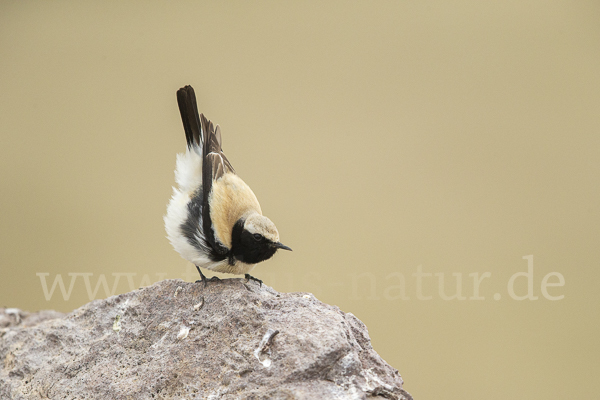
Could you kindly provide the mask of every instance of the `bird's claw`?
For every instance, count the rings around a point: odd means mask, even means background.
[[[196,266],[197,269],[202,279],[201,280],[197,280],[194,282],[198,283],[202,283],[201,282],[205,285],[203,286],[206,287],[207,282],[212,282],[221,281],[220,277],[214,276],[209,279],[205,277],[198,266]]]
[[[248,281],[252,280],[258,282],[261,287],[262,287],[262,285],[263,281],[250,275],[251,274],[245,274],[245,279]]]

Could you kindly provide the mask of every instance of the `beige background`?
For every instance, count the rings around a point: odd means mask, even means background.
[[[117,273],[116,293],[162,278],[196,279],[196,272],[172,250],[164,236],[162,217],[171,192],[175,154],[186,147],[174,92],[186,83],[195,86],[201,111],[222,127],[226,154],[260,199],[264,212],[277,224],[283,242],[294,248],[257,267],[254,274],[279,291],[306,291],[361,318],[369,328],[375,349],[403,375],[406,389],[418,399],[589,399],[597,397],[600,356],[599,333],[600,23],[600,5],[596,2],[525,1],[491,2],[53,2],[0,1],[0,306],[69,311],[90,300],[83,275],[75,276],[71,294],[65,301],[58,286],[47,302],[42,287],[42,276],[50,286],[59,273],[69,290],[70,273],[86,273],[92,290],[103,273],[111,289]],[[507,284],[513,274],[527,271],[527,255],[533,255],[533,300],[512,300]],[[418,300],[416,271],[443,275],[447,295],[456,293],[455,274],[461,274],[463,300],[443,300],[438,288],[439,275],[422,279],[422,294],[432,300]],[[563,300],[548,301],[541,291],[542,278],[551,272],[561,273],[566,285],[547,288],[550,296],[564,295]],[[473,300],[473,273],[492,275],[481,282],[480,300]],[[517,296],[526,294],[526,278],[519,277],[514,285]],[[400,275],[405,277],[405,301],[400,296]],[[95,298],[107,296],[101,285]]]

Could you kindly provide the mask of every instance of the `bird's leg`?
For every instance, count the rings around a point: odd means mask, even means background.
[[[206,283],[209,282],[220,281],[221,279],[216,276],[214,276],[209,279],[206,278],[203,274],[200,269],[197,265],[195,265],[202,279],[201,280],[197,280],[196,283],[203,282],[204,282],[204,286],[206,286]]]
[[[194,283],[204,282],[205,287],[207,279],[203,274],[200,269],[196,264],[195,266],[200,275],[201,279],[202,280],[198,280]]]
[[[249,274],[246,273],[245,276],[246,281],[253,280],[257,282],[262,286],[263,281],[259,279],[254,277]]]

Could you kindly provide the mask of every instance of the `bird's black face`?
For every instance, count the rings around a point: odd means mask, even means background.
[[[266,260],[272,257],[279,248],[291,250],[286,246],[272,241],[257,233],[252,233],[244,229],[244,221],[240,220],[234,226],[232,234],[232,250],[233,255],[236,259],[245,263],[252,264],[258,263]]]
[[[241,261],[250,264],[254,264],[271,258],[277,250],[274,243],[268,240],[260,234],[253,234],[245,230],[243,230],[241,234],[241,238],[240,242],[241,244],[238,254],[236,254],[235,247],[233,249],[235,257]]]

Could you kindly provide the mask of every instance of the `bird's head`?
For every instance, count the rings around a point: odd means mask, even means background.
[[[293,250],[287,246],[283,245],[279,240],[279,234],[275,225],[270,219],[257,213],[253,213],[244,219],[239,220],[233,231],[232,250],[235,257],[240,261],[251,264],[257,263],[268,259],[272,257],[278,249]]]

